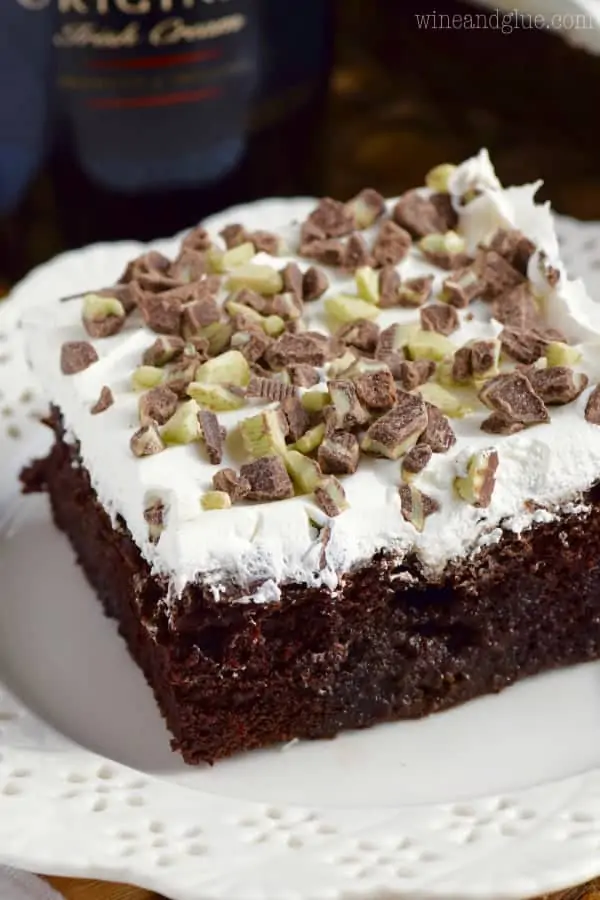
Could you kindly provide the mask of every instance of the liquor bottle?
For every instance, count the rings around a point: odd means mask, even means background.
[[[40,15],[50,16],[52,65],[50,108],[52,113],[53,149],[44,168],[44,179],[53,186],[58,224],[65,246],[78,246],[98,240],[133,238],[144,240],[171,234],[226,206],[263,196],[318,191],[320,128],[331,58],[331,10],[328,0],[31,0],[3,0],[24,5],[32,27]]]
[[[24,262],[17,223],[5,221],[7,214],[18,206],[43,158],[47,145],[48,105],[47,99],[48,71],[50,56],[51,15],[46,0],[11,0],[0,5],[0,280],[7,275],[9,263],[17,270]]]

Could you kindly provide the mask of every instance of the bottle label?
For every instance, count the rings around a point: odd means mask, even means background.
[[[243,155],[251,103],[259,79],[257,0],[16,0],[37,10],[45,1],[51,4],[55,24],[52,41],[54,49],[55,101],[64,138],[75,148],[81,167],[93,181],[122,192],[199,185],[223,177]]]
[[[133,192],[155,188],[197,186],[219,179],[236,166],[243,154],[250,130],[287,116],[306,99],[324,67],[323,28],[326,6],[325,0],[304,0],[300,8],[291,11],[286,0],[13,0],[33,15],[43,10],[52,20],[54,93],[53,104],[62,141],[72,147],[83,170],[93,181],[115,190]]]

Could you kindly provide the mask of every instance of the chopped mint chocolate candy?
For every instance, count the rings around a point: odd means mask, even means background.
[[[310,365],[306,364],[293,364],[288,366],[288,371],[292,385],[306,388],[311,387],[319,383],[320,378],[317,369]]]
[[[254,246],[257,253],[262,252],[274,256],[281,255],[283,249],[284,249],[282,240],[274,233],[264,230],[255,230],[249,234],[248,239]]]
[[[494,338],[489,340],[483,340],[473,341],[470,346],[471,354],[471,368],[474,379],[489,377],[498,374],[498,365],[500,350],[500,342]]]
[[[268,296],[280,293],[283,287],[283,282],[280,272],[268,265],[247,263],[238,267],[229,274],[226,285],[231,291],[246,288]]]
[[[247,242],[249,239],[248,233],[244,226],[238,223],[231,223],[233,224],[226,225],[219,233],[223,240],[227,249],[231,249],[239,246]]]
[[[166,366],[164,370],[164,381],[157,384],[163,383],[179,396],[182,397],[186,395],[188,387],[194,380],[200,359],[198,358],[183,357],[178,360]]]
[[[202,509],[207,511],[227,509],[231,507],[232,503],[231,498],[228,493],[219,491],[208,491],[202,496],[200,501]]]
[[[243,386],[248,384],[250,376],[250,368],[247,360],[240,351],[232,349],[203,363],[196,369],[195,380],[202,383]]]
[[[526,376],[520,372],[515,372],[498,375],[487,382],[479,393],[479,398],[485,405],[509,419],[527,425],[545,423],[549,421],[549,414],[543,401],[535,392]]]
[[[279,454],[283,455],[286,451],[285,437],[278,410],[272,409],[244,419],[240,424],[239,428],[244,446],[248,453],[255,458]]]
[[[329,348],[329,342],[326,336],[315,332],[306,332],[295,335],[287,333],[282,335],[268,348],[265,354],[265,358],[268,364],[275,369],[282,368],[289,364],[304,363],[315,366],[322,366],[327,359]]]
[[[531,365],[543,355],[545,344],[537,332],[531,329],[525,330],[512,327],[505,327],[499,336],[502,350],[505,355],[519,363]]]
[[[185,337],[199,335],[204,327],[220,320],[220,309],[218,304],[214,297],[207,296],[185,305],[182,312],[182,330]]]
[[[325,298],[324,303],[325,312],[330,318],[333,324],[340,324],[352,322],[361,319],[372,320],[378,316],[379,310],[377,306],[358,297],[347,295],[338,295]]]
[[[346,207],[352,215],[354,227],[361,229],[369,228],[385,211],[385,201],[382,195],[372,188],[366,188],[361,191],[356,196],[346,203]]]
[[[245,498],[251,490],[250,482],[236,473],[232,468],[225,468],[214,474],[212,479],[214,490],[225,492],[230,496],[232,503],[234,503]]]
[[[444,335],[431,331],[427,331],[417,330],[410,338],[407,347],[407,354],[412,360],[427,359],[439,362],[443,361],[447,357],[451,357],[454,353],[456,349],[455,344]]]
[[[358,440],[353,433],[336,431],[330,434],[326,434],[318,449],[317,458],[323,472],[327,474],[351,474],[355,472],[358,466],[360,451]]]
[[[315,487],[314,492],[315,502],[325,514],[330,517],[335,517],[349,507],[343,487],[335,476],[328,476],[321,479]]]
[[[180,356],[183,352],[185,345],[183,338],[173,335],[161,335],[155,340],[153,344],[144,351],[142,359],[143,364],[154,367],[160,367],[165,365]]]
[[[358,376],[354,381],[358,398],[369,410],[387,410],[394,406],[397,396],[396,388],[393,376],[389,369],[384,369],[379,371],[367,372]]]
[[[301,404],[306,411],[313,414],[317,414],[322,412],[324,408],[330,404],[331,400],[329,393],[325,391],[313,390],[315,391],[308,391],[301,396]]]
[[[549,367],[558,366],[569,366],[577,363],[581,360],[582,355],[580,350],[567,344],[562,342],[550,341],[545,348],[545,356]]]
[[[420,313],[421,328],[426,331],[432,331],[447,336],[457,329],[460,323],[458,316],[454,307],[446,304],[432,304],[421,308]]]
[[[397,323],[388,327],[381,332],[376,351],[376,358],[380,359],[384,359],[391,354],[396,353],[403,357],[405,349],[410,341],[419,331],[419,326],[416,322],[409,324],[401,324]]]
[[[472,358],[472,350],[471,346],[467,345],[456,350],[452,359],[452,363],[451,374],[452,380],[458,383],[465,383],[470,381],[473,375]]]
[[[345,254],[345,246],[340,240],[331,238],[312,242],[309,246],[309,252],[303,254],[327,266],[336,268],[344,266]]]
[[[459,397],[439,384],[432,382],[428,382],[418,388],[418,392],[425,400],[438,408],[442,413],[451,418],[462,418],[472,412],[472,408],[462,402]]]
[[[188,283],[200,280],[203,276],[207,274],[207,262],[205,253],[185,248],[184,247],[170,268],[170,273],[175,280],[184,283]]]
[[[478,508],[485,508],[490,505],[496,481],[496,473],[499,461],[497,450],[488,448],[474,453],[469,459],[466,466],[466,474],[455,479],[454,486],[459,496],[468,503]]]
[[[600,425],[600,385],[596,385],[590,394],[587,401],[585,411],[585,419],[592,424],[596,425]]]
[[[424,360],[406,361],[399,362],[398,380],[406,391],[411,391],[423,384],[432,376],[436,368],[436,363],[431,360]]]
[[[533,369],[527,373],[527,377],[535,391],[547,405],[563,405],[574,401],[588,385],[588,378],[585,374],[575,373],[572,369],[565,366],[554,366],[544,369]]]
[[[229,298],[224,302],[224,308],[226,312],[231,318],[236,330],[242,330],[254,327],[263,327],[263,317],[255,310],[240,303],[236,300]]]
[[[335,334],[335,338],[340,341],[345,345],[356,348],[368,353],[373,353],[376,348],[380,332],[379,326],[375,323],[366,319],[358,319],[342,326]]]
[[[445,453],[456,443],[456,437],[452,428],[448,420],[437,407],[429,403],[426,403],[427,425],[419,439],[419,444],[425,444],[431,447],[433,453]]]
[[[202,407],[217,412],[222,412],[235,410],[241,408],[244,404],[244,398],[231,389],[220,384],[208,384],[191,381],[185,389],[185,392],[195,400]]]
[[[223,433],[216,415],[213,412],[201,409],[198,413],[198,419],[202,438],[204,442],[209,460],[212,464],[220,464],[222,460],[223,450]]]
[[[493,300],[517,285],[523,283],[524,279],[523,275],[512,266],[496,252],[492,250],[479,250],[476,259],[475,265],[484,284],[483,299]]]
[[[292,448],[304,454],[308,454],[317,450],[325,435],[326,427],[324,423],[320,423],[305,432],[298,440],[293,443]]]
[[[397,305],[406,308],[417,308],[423,305],[431,296],[433,283],[433,276],[421,276],[403,281],[400,285],[397,291]]]
[[[489,249],[495,251],[525,277],[527,274],[527,269],[530,258],[535,251],[535,244],[527,238],[518,229],[499,229],[492,239],[489,245]]]
[[[138,403],[139,417],[142,425],[147,424],[153,421],[160,425],[165,424],[176,411],[178,404],[178,395],[167,386],[159,386],[153,388],[141,395]]]
[[[136,368],[133,372],[131,378],[131,382],[132,388],[136,391],[143,391],[157,386],[163,383],[166,377],[165,372],[160,368],[152,366],[143,365]]]
[[[481,430],[487,433],[508,436],[522,431],[526,426],[523,424],[510,419],[498,412],[492,412],[481,424]]]
[[[96,415],[108,409],[114,402],[114,398],[112,392],[108,386],[103,386],[98,399],[94,405],[92,406],[90,411],[92,415]]]
[[[280,317],[284,320],[297,320],[302,316],[303,310],[303,304],[301,299],[294,292],[288,291],[274,296],[271,305],[271,313]]]
[[[263,296],[257,292],[246,288],[242,288],[227,298],[227,301],[233,301],[241,305],[252,309],[261,314],[265,314],[270,308],[270,298]]]
[[[166,444],[178,445],[191,443],[197,441],[200,437],[200,426],[198,418],[199,408],[198,404],[194,399],[190,399],[178,406],[176,410],[163,426],[160,433],[163,440]]]
[[[389,218],[382,223],[372,248],[372,253],[375,264],[379,266],[396,265],[402,261],[408,254],[412,245],[411,234]]]
[[[247,494],[247,499],[261,502],[265,502],[285,499],[294,496],[294,486],[286,469],[283,459],[277,455],[272,456],[264,456],[242,466],[240,472],[241,478],[249,482],[250,488]]]
[[[303,280],[303,275],[301,270],[296,263],[290,262],[281,271],[284,291],[294,293],[301,301],[304,295]]]
[[[433,452],[430,446],[426,444],[417,444],[405,455],[402,461],[401,469],[402,475],[407,481],[424,470],[432,458]]]
[[[207,250],[211,245],[210,236],[204,227],[198,226],[190,231],[183,239],[181,248],[199,251]]]
[[[296,389],[291,385],[285,384],[272,378],[268,378],[255,375],[251,375],[245,394],[247,398],[254,398],[261,399],[267,402],[280,401],[287,397],[293,397],[296,393]]]
[[[304,274],[302,280],[302,295],[305,302],[310,302],[320,298],[329,287],[329,281],[325,273],[312,265]]]
[[[539,322],[540,314],[531,287],[529,283],[522,283],[504,292],[494,299],[492,305],[492,316],[498,321],[507,326],[523,330],[532,328]]]
[[[137,283],[145,295],[149,293],[154,294],[164,294],[169,293],[173,290],[179,290],[185,296],[183,298],[179,296],[178,299],[184,299],[190,290],[190,286],[181,283],[174,278],[170,270],[164,271],[155,270],[144,274],[140,274],[137,280]]]
[[[375,305],[379,304],[379,272],[370,265],[364,265],[356,270],[354,274],[357,292],[359,297],[364,300]]]
[[[289,449],[285,456],[284,461],[287,469],[292,479],[297,493],[304,494],[312,492],[322,477],[322,473],[317,462],[294,449]]]
[[[408,484],[402,484],[399,488],[402,515],[418,532],[422,532],[424,527],[426,518],[430,515],[438,511],[440,507],[437,501],[420,491],[412,485]]]
[[[272,339],[260,328],[251,327],[245,330],[239,331],[232,336],[231,343],[232,348],[240,351],[249,363],[255,363],[263,356],[267,349],[272,344]]]
[[[485,285],[475,266],[471,264],[460,268],[455,271],[444,280],[442,293],[440,299],[456,308],[466,308],[477,297],[482,295]]]
[[[119,283],[127,283],[137,280],[140,276],[154,272],[159,273],[167,273],[171,265],[170,259],[157,251],[150,251],[130,261],[127,265],[125,270],[119,280]]]
[[[397,405],[370,426],[363,439],[362,447],[365,451],[375,453],[391,459],[397,459],[415,445],[427,426],[427,413],[424,401],[420,396],[399,391]]]
[[[396,269],[393,265],[384,265],[379,271],[378,289],[379,299],[379,305],[383,308],[389,308],[398,305],[398,290],[400,286],[400,276]]]
[[[133,434],[130,441],[130,447],[134,455],[138,457],[143,457],[156,454],[166,449],[155,422],[144,425]]]
[[[76,374],[85,370],[94,363],[98,361],[98,355],[94,347],[88,341],[70,341],[63,343],[61,348],[60,367],[63,374],[69,375]]]
[[[392,216],[395,222],[405,229],[415,238],[420,238],[433,233],[443,233],[455,227],[457,223],[457,216],[447,195],[438,193],[426,197],[417,189],[412,189],[402,195],[393,209]]]
[[[126,316],[125,310],[121,302],[116,298],[103,296],[96,294],[87,294],[83,300],[83,307],[82,318],[84,326],[89,335],[94,338],[102,338],[114,335],[122,329]]]
[[[165,507],[163,502],[157,498],[150,505],[145,508],[143,513],[144,519],[148,525],[148,535],[151,543],[157,543],[164,529],[165,524],[164,520],[165,514]]]
[[[215,356],[223,352],[229,345],[233,331],[232,324],[224,322],[216,322],[204,328],[201,336],[205,338],[208,342],[208,351],[210,356]]]
[[[361,234],[351,234],[347,240],[344,249],[344,254],[342,262],[342,267],[349,272],[353,272],[362,267],[370,266],[373,262],[373,258],[365,241]]]
[[[271,338],[278,338],[286,329],[286,324],[280,316],[272,315],[267,317],[266,317],[262,325],[267,336]]]
[[[307,218],[307,222],[315,226],[324,238],[334,238],[344,236],[351,233],[354,228],[354,217],[352,212],[345,204],[331,198],[327,197],[321,199],[316,207]]]
[[[448,193],[449,189],[450,180],[457,169],[456,165],[448,163],[442,163],[429,170],[426,176],[425,181],[426,186],[431,190],[435,192]]]
[[[134,310],[143,294],[142,289],[136,281],[132,281],[125,284],[118,284],[111,287],[101,289],[93,292],[97,296],[116,299],[120,302],[127,316]]]
[[[442,234],[428,234],[420,240],[418,245],[422,254],[429,262],[438,267],[448,270],[453,270],[464,267],[470,264],[471,260],[466,251],[466,244],[463,238],[454,231],[450,230]]]
[[[352,381],[341,379],[335,379],[328,382],[328,387],[333,409],[332,414],[333,427],[337,430],[351,429],[369,422],[369,415],[359,401],[356,386]]]
[[[178,335],[181,329],[182,302],[176,299],[166,299],[159,295],[145,294],[139,303],[139,308],[145,323],[147,327],[160,334]]]

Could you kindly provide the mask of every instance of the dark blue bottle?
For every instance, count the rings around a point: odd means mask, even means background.
[[[6,215],[16,207],[43,159],[47,145],[49,67],[51,48],[52,9],[51,0],[3,0],[0,4],[0,216]]]
[[[320,139],[319,120],[330,63],[330,9],[327,0],[58,0],[53,40],[56,118],[56,141],[52,170],[58,193],[63,225],[70,244],[124,237],[148,238],[173,232],[226,205],[263,195],[302,192],[317,188],[314,149]]]

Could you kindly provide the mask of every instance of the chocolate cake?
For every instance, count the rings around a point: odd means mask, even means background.
[[[213,236],[200,227],[187,235],[173,260],[152,250],[132,261],[114,284],[75,298],[46,303],[28,317],[28,340],[33,368],[48,391],[55,442],[52,452],[23,473],[26,490],[48,490],[55,522],[68,536],[88,578],[146,676],[180,753],[191,764],[298,738],[332,737],[341,730],[437,712],[548,669],[600,656],[600,386],[600,316],[580,283],[568,280],[561,264],[550,211],[533,203],[536,186],[502,189],[485,151],[457,167],[445,163],[428,174],[425,185],[389,203],[370,188],[344,204],[327,198],[308,208],[300,201],[291,226],[249,215]]]

